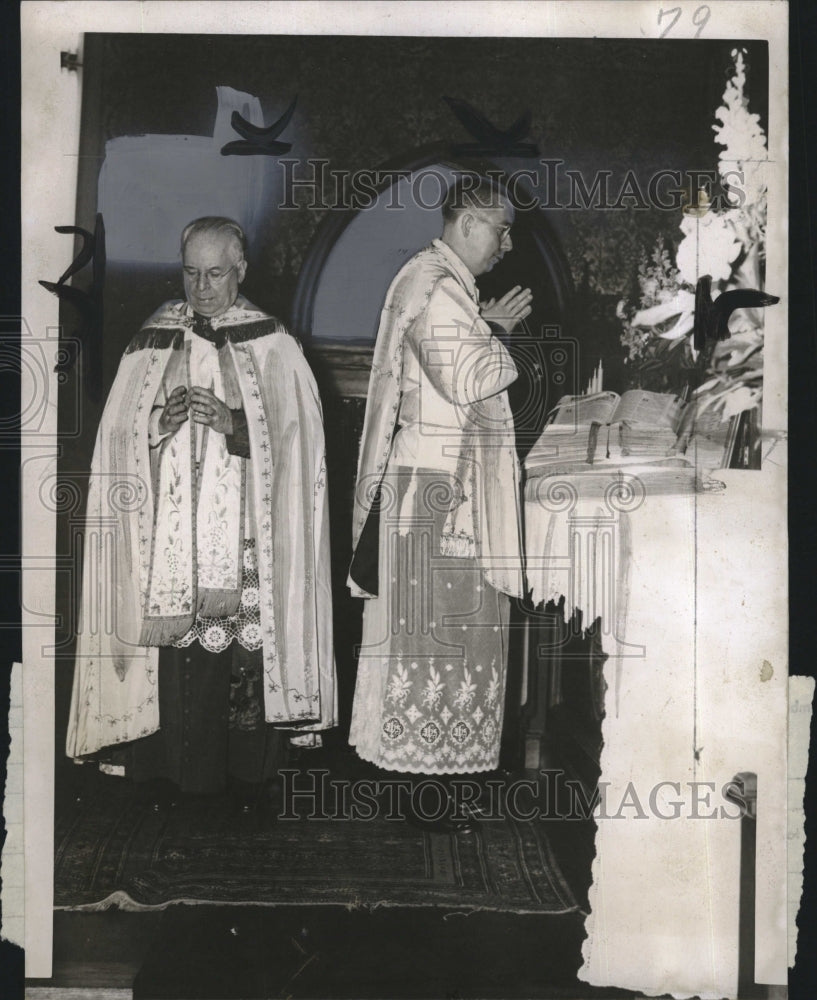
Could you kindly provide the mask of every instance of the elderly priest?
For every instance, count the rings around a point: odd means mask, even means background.
[[[244,233],[235,221],[207,216],[186,226],[181,241],[186,301],[166,302],[132,339],[121,361],[98,430],[89,484],[80,624],[67,743],[67,755],[80,760],[115,745],[122,751],[113,756],[135,781],[149,781],[165,795],[218,793],[231,783],[244,790],[257,788],[272,775],[283,732],[300,745],[315,745],[320,731],[336,724],[326,480],[321,409],[314,379],[298,344],[276,319],[263,313],[238,294],[247,268]]]

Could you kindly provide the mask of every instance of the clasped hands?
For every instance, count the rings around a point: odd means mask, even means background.
[[[233,434],[233,415],[227,405],[214,394],[212,390],[199,386],[193,386],[188,390],[186,386],[180,385],[172,391],[162,411],[158,424],[159,431],[162,435],[175,432],[188,418],[188,413],[192,415],[194,422],[206,425],[216,432],[226,435]]]
[[[522,289],[521,286],[515,286],[498,300],[494,298],[480,305],[480,314],[485,321],[498,325],[507,333],[511,333],[521,321],[531,313],[532,294],[529,288]]]

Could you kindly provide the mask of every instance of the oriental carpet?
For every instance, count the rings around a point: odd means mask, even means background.
[[[55,837],[55,908],[77,910],[103,910],[114,905],[127,910],[162,909],[174,903],[203,904],[311,905],[328,904],[367,909],[383,906],[436,906],[456,909],[560,914],[580,909],[553,855],[544,822],[497,819],[481,820],[472,834],[454,834],[419,831],[401,820],[308,819],[305,807],[297,819],[282,819],[270,807],[246,814],[231,808],[228,796],[184,799],[174,808],[156,812],[131,783],[111,777],[92,794],[79,797],[58,810]]]

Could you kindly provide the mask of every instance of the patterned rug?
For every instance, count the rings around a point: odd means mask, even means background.
[[[243,814],[231,808],[227,797],[185,801],[166,813],[155,813],[125,782],[110,779],[103,794],[81,799],[58,811],[55,841],[55,908],[99,911],[115,905],[128,910],[161,909],[175,903],[246,904],[329,904],[371,908],[382,906],[435,906],[465,909],[558,914],[576,911],[579,907],[555,860],[542,823],[501,819],[481,821],[474,833],[456,835],[422,832],[399,820],[278,819],[273,811]]]

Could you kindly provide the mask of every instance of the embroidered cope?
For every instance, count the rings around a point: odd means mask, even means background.
[[[241,298],[212,322],[213,343],[195,334],[193,309],[185,302],[166,303],[146,322],[123,356],[99,425],[89,481],[80,622],[67,745],[68,756],[76,757],[148,735],[160,727],[157,680],[158,645],[184,645],[197,637],[207,649],[223,648],[212,624],[229,622],[242,645],[263,650],[264,713],[266,720],[308,732],[335,726],[337,713],[333,654],[327,497],[321,409],[315,381],[298,344],[280,324]],[[172,435],[157,435],[157,409],[178,384],[208,386],[233,409],[243,413],[250,459],[232,453],[229,439],[188,419]],[[246,588],[257,572],[258,587]]]

